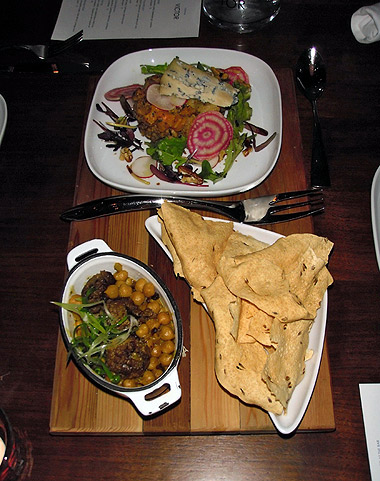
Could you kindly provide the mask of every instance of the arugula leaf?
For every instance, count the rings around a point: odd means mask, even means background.
[[[146,64],[144,65],[140,65],[142,74],[150,75],[151,74],[163,74],[166,70],[168,65],[166,62],[165,64],[153,65]]]
[[[202,163],[202,167],[201,171],[199,174],[200,178],[201,177],[205,180],[210,180],[214,183],[215,183],[225,178],[225,176],[224,172],[220,173],[214,171],[211,167],[210,163],[206,160],[205,159]]]
[[[244,123],[250,119],[252,115],[252,109],[247,101],[250,99],[250,87],[243,83],[239,82],[235,82],[234,85],[239,90],[237,103],[231,106],[227,114],[227,118],[231,123],[234,129],[234,135],[239,134],[243,131],[244,127]]]
[[[164,138],[156,142],[150,142],[147,150],[147,154],[164,165],[171,165],[175,161],[180,161],[182,164],[184,161],[182,155],[186,146],[186,137],[181,136],[174,138]]]
[[[246,133],[237,137],[234,137],[226,150],[225,161],[223,173],[225,177],[232,166],[234,161],[243,149],[244,143],[246,137]]]

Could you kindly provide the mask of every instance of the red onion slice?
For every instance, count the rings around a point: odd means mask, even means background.
[[[104,97],[109,101],[116,101],[120,100],[120,97],[123,96],[127,99],[131,98],[133,94],[138,88],[143,87],[139,84],[132,84],[132,85],[115,88],[110,90],[104,94]]]

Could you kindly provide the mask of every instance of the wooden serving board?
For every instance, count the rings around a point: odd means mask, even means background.
[[[181,402],[169,410],[151,419],[143,419],[129,401],[106,393],[97,388],[80,373],[73,363],[66,364],[67,354],[59,333],[58,338],[50,421],[50,432],[56,434],[162,434],[243,433],[276,432],[267,413],[258,408],[246,405],[223,390],[217,381],[214,372],[214,326],[202,306],[191,300],[189,288],[184,280],[175,278],[171,263],[162,250],[148,234],[144,225],[145,220],[155,212],[147,211],[116,215],[89,221],[72,222],[68,250],[91,238],[103,238],[113,250],[133,256],[152,266],[168,285],[178,303],[183,320],[184,334],[184,345],[188,350],[187,355],[180,360],[179,373],[182,389]],[[295,93],[291,70],[282,69],[275,72],[281,88],[283,105],[283,138],[281,154],[276,167],[264,183],[254,189],[254,196],[306,188],[306,181]],[[330,374],[327,350],[325,346],[318,380],[308,409],[298,431],[329,431],[335,428]],[[79,159],[74,204],[121,193],[96,180],[87,167],[82,148]],[[268,228],[285,235],[304,232],[313,232],[313,218],[306,218]],[[90,102],[97,79],[93,79],[89,94]],[[236,199],[246,198],[253,194],[248,192],[231,198]]]

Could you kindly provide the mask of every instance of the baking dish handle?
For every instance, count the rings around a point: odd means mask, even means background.
[[[76,265],[88,256],[104,252],[113,252],[112,250],[104,240],[100,239],[93,239],[79,245],[75,247],[68,253],[67,257],[67,261],[68,269],[71,270]]]
[[[181,398],[181,387],[179,381],[178,373],[177,369],[173,369],[168,375],[164,377],[160,383],[150,390],[138,391],[131,393],[120,393],[121,395],[129,398],[133,403],[139,412],[145,416],[149,416],[157,413],[163,411]],[[147,399],[148,394],[153,394],[167,384],[167,389],[161,394],[159,394],[151,399]]]

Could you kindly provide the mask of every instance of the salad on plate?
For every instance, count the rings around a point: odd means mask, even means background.
[[[166,182],[202,187],[218,182],[225,178],[240,154],[246,155],[262,150],[275,138],[276,132],[269,134],[267,130],[251,123],[252,108],[249,102],[252,90],[247,72],[240,66],[218,68],[201,63],[189,64],[175,56],[170,63],[153,65],[141,64],[141,73],[146,76],[143,84],[132,84],[113,88],[104,93],[104,102],[96,103],[96,109],[106,117],[104,121],[93,119],[100,129],[98,136],[108,147],[119,152],[119,160],[126,161],[129,175],[149,186],[151,177]],[[124,115],[117,115],[112,106],[113,102],[120,102]]]

